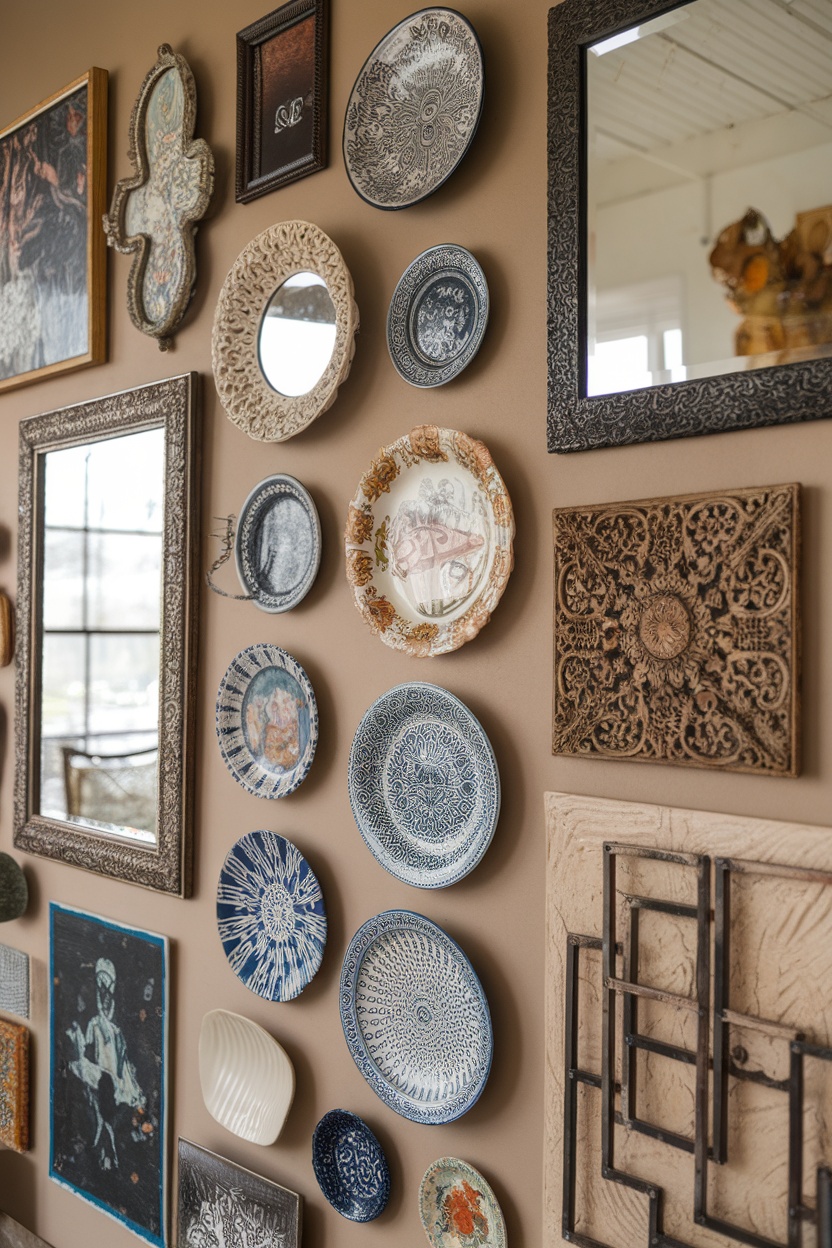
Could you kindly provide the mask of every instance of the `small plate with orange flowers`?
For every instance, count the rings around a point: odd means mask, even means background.
[[[513,566],[514,523],[512,506],[504,483],[486,446],[462,432],[425,424],[380,450],[363,476],[349,508],[345,537],[347,573],[357,606],[368,625],[387,645],[417,657],[430,657],[455,650],[478,634],[501,598]]]
[[[419,1200],[421,1221],[432,1248],[506,1248],[507,1241],[505,1223],[499,1204],[489,1184],[475,1168],[457,1158],[443,1157],[432,1163],[425,1174],[420,1187]]]

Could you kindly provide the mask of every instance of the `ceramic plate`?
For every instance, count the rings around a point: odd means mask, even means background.
[[[349,760],[348,787],[353,814],[368,848],[383,867],[403,882],[422,888],[441,888],[454,883],[475,868],[490,844],[499,815],[500,781],[494,754],[482,726],[462,702],[447,691],[435,685],[415,682],[394,687],[376,700],[363,717],[354,737]]]
[[[321,532],[317,510],[307,490],[292,476],[277,474],[262,480],[251,492],[243,505],[238,524],[235,543],[235,556],[238,574],[244,590],[262,610],[273,613],[284,612],[294,607],[305,597],[317,576],[321,554]]]
[[[454,650],[477,635],[489,619],[504,590],[513,565],[514,520],[511,503],[504,484],[486,446],[463,433],[426,424],[379,451],[362,478],[349,508],[345,537],[347,572],[358,608],[370,627],[390,646],[421,658]]]
[[[490,1185],[476,1169],[457,1158],[443,1157],[434,1162],[428,1169],[422,1181],[419,1196],[420,1216],[428,1239],[433,1248],[468,1248],[475,1244],[480,1248],[506,1248],[506,1229],[502,1212]]]
[[[387,320],[387,342],[392,361],[400,375],[412,385],[425,388],[441,385],[453,379],[469,364],[479,349],[486,327],[489,309],[489,294],[484,274],[473,255],[464,248],[444,243],[425,251],[412,262],[401,278],[392,297]]]
[[[481,984],[463,951],[441,928],[420,914],[392,909],[366,922],[352,938],[344,960],[340,986],[341,1019],[348,1048],[362,1075],[381,1099],[403,1117],[425,1124],[448,1123],[466,1113],[480,1096],[490,1071],[493,1043],[489,1008]]]
[[[206,1109],[218,1123],[241,1138],[257,1144],[270,1145],[278,1138],[292,1103],[295,1089],[295,1072],[290,1060],[281,1045],[259,1025],[244,1017],[221,1009],[216,1009],[204,1014],[200,1031],[198,1053],[200,1084]]]
[[[242,787],[252,794],[266,798],[281,798],[293,792],[306,778],[313,759],[318,737],[318,717],[314,691],[304,670],[288,653],[276,646],[264,643],[242,650],[232,662],[220,685],[216,711],[216,726],[220,750],[230,772]]]
[[[220,875],[217,897],[217,916],[220,939],[232,970],[249,989],[270,1001],[287,1001],[297,996],[313,978],[321,964],[328,930],[321,888],[308,863],[294,844],[276,833],[260,829],[244,835],[229,851]]]
[[[401,21],[376,46],[358,75],[349,100],[344,123],[343,150],[348,176],[358,194],[374,206],[384,209],[401,209],[428,197],[452,174],[465,155],[476,132],[482,108],[484,84],[483,59],[479,41],[471,24],[454,9],[426,8]]]
[[[375,1135],[361,1118],[345,1110],[337,1109],[326,1114],[317,1124],[313,1138],[313,1167],[321,1190],[328,1201],[343,1216],[355,1222],[368,1222],[379,1216],[387,1205],[390,1193],[390,1173],[384,1153]]]

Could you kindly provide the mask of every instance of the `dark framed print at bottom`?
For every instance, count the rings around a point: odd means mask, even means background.
[[[293,0],[237,33],[237,133],[236,202],[245,202],[326,167],[326,90],[327,0]]]
[[[283,1248],[298,1248],[301,1232],[302,1198],[294,1192],[260,1176],[184,1139],[180,1139],[178,1147],[179,1177],[177,1244],[182,1248],[200,1245],[221,1245],[225,1248],[250,1248],[273,1245]]]
[[[168,939],[52,902],[50,906],[50,1176],[158,1248],[167,1244],[167,1109]]]
[[[106,207],[107,71],[95,67],[0,131],[0,392],[106,359],[106,239],[100,224]]]

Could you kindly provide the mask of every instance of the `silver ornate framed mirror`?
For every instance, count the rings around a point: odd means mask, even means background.
[[[189,894],[192,745],[196,674],[198,484],[195,418],[197,374],[187,374],[21,421],[19,449],[19,518],[14,843],[19,849],[179,896]]]
[[[253,239],[239,255],[226,278],[217,304],[212,337],[213,372],[219,397],[231,421],[253,438],[266,441],[283,441],[300,432],[331,406],[351,367],[359,321],[351,276],[335,243],[313,223],[294,220],[276,224]]]

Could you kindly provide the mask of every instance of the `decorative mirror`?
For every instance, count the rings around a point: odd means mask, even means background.
[[[20,467],[14,844],[21,849],[165,892],[187,895],[190,888],[190,794],[196,650],[196,587],[197,485],[195,431],[195,374],[189,374],[26,420],[20,424]]]
[[[565,0],[549,13],[549,384],[548,449],[561,452],[819,418],[828,415],[832,334],[832,50],[808,3],[777,0],[695,0],[670,7],[666,0]]]
[[[134,176],[117,182],[109,215],[102,218],[108,244],[120,252],[134,256],[128,281],[128,310],[133,324],[142,332],[155,337],[161,350],[167,350],[193,295],[196,278],[194,241],[197,225],[207,211],[214,184],[214,159],[206,140],[195,139],[196,93],[193,76],[185,59],[164,43],[159,49],[159,59],[144,80],[131,114],[129,158],[135,170]]]
[[[272,226],[249,243],[232,266],[221,291],[214,320],[212,350],[214,376],[219,397],[231,421],[255,439],[278,442],[294,436],[330,407],[350,370],[359,320],[351,276],[335,243],[318,227],[305,221],[289,221]]]

